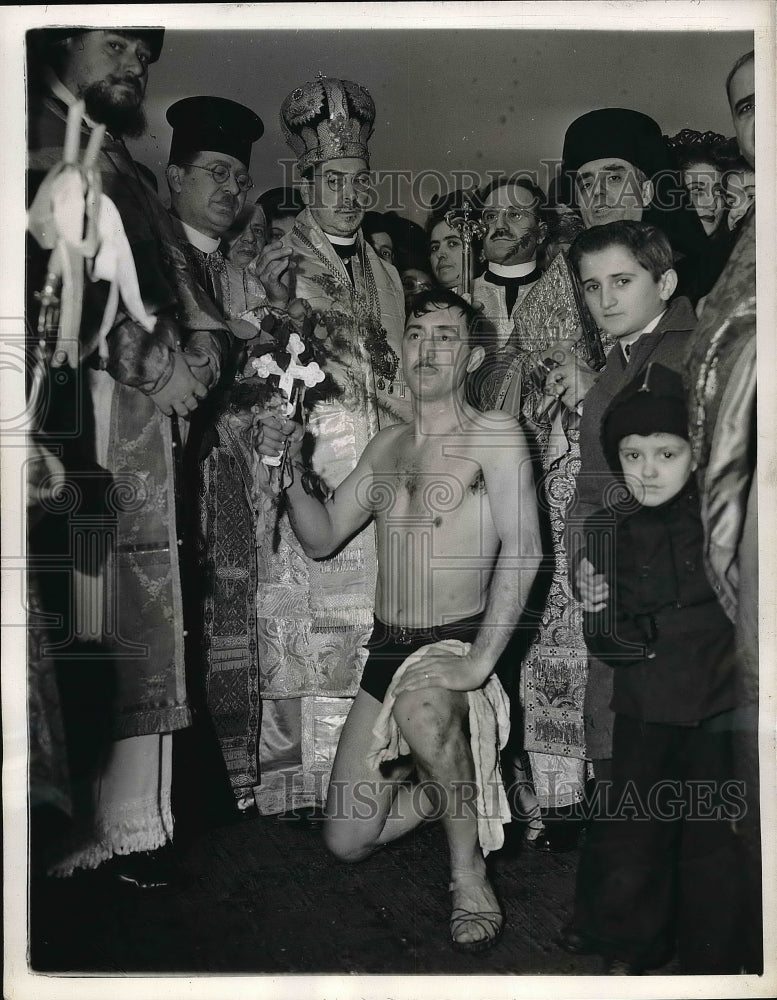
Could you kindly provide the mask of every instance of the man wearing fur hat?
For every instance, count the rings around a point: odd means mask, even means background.
[[[579,208],[586,230],[620,221],[647,222],[663,230],[672,247],[679,292],[694,300],[702,290],[699,283],[703,278],[698,264],[709,248],[697,214],[691,210],[679,175],[669,157],[659,125],[649,116],[630,109],[602,108],[583,115],[570,124],[565,137],[562,158],[562,180],[569,186],[568,197]],[[589,675],[586,691],[586,734],[589,756],[601,762],[610,758],[613,715],[609,708],[612,685],[611,671],[589,656]],[[551,395],[570,391],[565,397],[580,405],[600,376],[570,349],[570,341],[561,341],[548,352],[559,364],[549,375],[547,389]],[[570,549],[567,536],[567,555],[576,591],[583,599],[592,598],[593,575],[589,562]],[[596,488],[578,477],[575,496],[567,511],[567,524],[591,514],[598,504],[588,501],[588,493]]]
[[[564,678],[562,688],[575,701],[575,712],[568,711],[567,698],[560,700],[565,716],[544,727],[541,742],[529,711],[526,737],[536,799],[527,792],[521,806],[529,819],[527,837],[533,846],[551,850],[555,827],[543,827],[539,808],[566,807],[581,800],[585,779],[584,752],[598,760],[610,759],[612,713],[609,709],[611,671],[588,654],[582,638],[580,605],[568,599],[568,547],[562,537],[563,522],[569,515],[568,498],[574,499],[576,470],[579,466],[578,424],[580,417],[574,406],[549,422],[545,400],[531,389],[532,378],[520,379],[518,363],[532,372],[538,359],[524,348],[519,324],[505,346],[510,366],[495,365],[490,387],[484,378],[485,400],[501,385],[499,393],[513,413],[535,424],[547,486],[552,488],[547,507],[553,528],[555,569],[544,611],[543,625],[523,659],[521,683],[524,691],[541,690],[551,662],[554,668],[551,676]],[[669,162],[659,126],[648,116],[628,109],[607,108],[586,113],[571,124],[565,136],[560,183],[563,202],[577,207],[587,230],[619,221],[639,221],[648,215],[657,187],[666,185]],[[593,386],[599,375],[571,350],[572,342],[566,339],[548,347],[543,356],[555,359],[549,395],[558,394],[560,385],[575,385],[576,402]],[[562,729],[571,715],[579,737],[572,754]],[[529,277],[537,291],[549,296],[548,278],[535,279],[536,272]],[[520,787],[530,788],[519,760],[513,766]],[[510,320],[521,319],[522,289]],[[585,748],[582,744],[582,714],[585,718]],[[578,703],[584,686],[585,708]],[[549,740],[549,733],[555,731],[556,740]],[[700,240],[704,236],[696,218]],[[531,254],[536,254],[536,236]],[[548,700],[558,696],[547,692]],[[535,699],[544,708],[546,701]],[[544,749],[553,743],[553,752]]]
[[[694,302],[708,291],[715,277],[713,267],[707,264],[709,249],[703,228],[689,201],[676,163],[667,149],[659,125],[650,117],[634,110],[617,108],[603,108],[588,113],[575,120],[567,129],[562,156],[562,183],[567,187],[570,203],[577,205],[587,229],[619,220],[643,221],[656,226],[666,233],[673,248],[680,291]]]
[[[307,303],[331,392],[309,408],[307,462],[326,490],[336,488],[353,469],[363,449],[379,428],[409,418],[412,408],[398,369],[405,310],[403,290],[396,268],[379,257],[359,229],[371,197],[368,144],[376,111],[370,93],[356,82],[321,76],[295,89],[282,104],[280,124],[297,158],[304,208],[281,246],[290,253],[290,265],[283,278],[292,296]],[[365,532],[329,560],[308,560],[271,497],[264,504],[266,535],[259,547],[258,625],[263,704],[260,756],[261,783],[255,791],[259,812],[274,813],[323,804],[328,777],[341,729],[358,685],[372,623],[376,558],[374,535]],[[277,455],[284,441],[270,417],[263,424],[262,452]]]
[[[582,215],[586,229],[620,220],[641,221],[644,213],[650,204],[654,193],[653,175],[667,165],[659,127],[647,116],[635,111],[606,108],[585,114],[570,125],[566,133],[562,158],[562,173],[572,187],[572,195]]]
[[[78,140],[85,150],[97,122],[108,129],[96,162],[103,190],[117,208],[132,253],[125,269],[136,271],[142,309],[130,317],[121,306],[107,333],[104,358],[96,350],[109,290],[108,281],[85,281],[79,334],[80,358],[49,373],[47,404],[35,442],[58,451],[77,506],[65,516],[44,512],[30,541],[31,555],[50,559],[79,519],[87,518],[105,557],[90,564],[70,563],[46,590],[44,611],[60,615],[65,627],[49,637],[59,642],[60,677],[77,717],[65,718],[81,759],[74,784],[74,838],[70,851],[53,869],[57,875],[100,865],[126,883],[149,890],[167,884],[176,876],[165,856],[171,836],[171,733],[191,723],[184,682],[183,623],[180,614],[179,537],[174,482],[180,443],[190,415],[218,380],[229,336],[219,316],[192,278],[178,249],[167,213],[137,169],[123,140],[145,129],[143,103],[149,67],[160,55],[164,31],[157,29],[92,30],[71,28],[31,32],[27,39],[30,58],[29,191],[34,196],[49,170],[62,160],[69,109],[80,99],[86,102]],[[28,328],[35,331],[40,308],[33,295],[43,287],[49,255],[30,238],[28,245]],[[46,372],[53,366],[57,316],[44,316]],[[82,598],[81,617],[71,610]]]

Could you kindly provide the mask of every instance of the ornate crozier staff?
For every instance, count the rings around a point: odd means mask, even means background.
[[[463,254],[460,295],[471,303],[471,294],[473,277],[472,266],[472,254],[471,247],[473,238],[482,237],[487,229],[483,223],[471,216],[472,207],[469,198],[464,197],[462,210],[452,209],[444,215],[444,220],[447,225],[458,232],[461,238],[463,247]]]

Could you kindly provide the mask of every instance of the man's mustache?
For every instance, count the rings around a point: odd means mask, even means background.
[[[139,80],[136,76],[127,75],[129,76],[119,77],[112,76],[108,78],[108,82],[113,85],[130,84],[139,95],[141,92],[141,85]]]
[[[510,252],[514,252],[517,250],[526,249],[531,243],[534,235],[530,232],[526,232],[519,237],[513,239],[513,240]],[[510,238],[511,234],[507,232],[505,232],[498,238]],[[497,233],[493,233],[489,238],[489,240],[497,238]]]

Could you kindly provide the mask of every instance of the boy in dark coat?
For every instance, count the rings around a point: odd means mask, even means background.
[[[702,571],[703,532],[688,436],[688,421],[681,375],[654,361],[614,398],[602,418],[601,449],[624,488],[609,494],[606,508],[586,521],[586,556],[607,581],[609,591],[604,608],[584,614],[584,632],[589,650],[614,670],[614,709],[613,778],[600,824],[599,850],[606,852],[607,865],[596,865],[600,880],[589,896],[586,934],[608,958],[610,973],[634,974],[668,959],[676,936],[682,970],[688,973],[737,973],[740,969],[737,928],[739,919],[738,860],[734,821],[741,810],[741,791],[732,780],[730,716],[735,705],[733,628]]]
[[[554,350],[552,356],[560,363],[547,375],[546,392],[557,396],[570,408],[582,411],[579,426],[580,465],[574,496],[566,512],[565,545],[574,593],[586,604],[601,601],[603,582],[585,558],[582,531],[585,520],[604,505],[615,480],[601,449],[599,437],[602,416],[613,398],[652,360],[682,372],[690,337],[697,319],[687,298],[675,295],[678,280],[669,241],[660,229],[639,221],[618,221],[586,230],[577,237],[568,256],[595,322],[613,345],[601,372],[592,371],[575,353]],[[612,745],[613,716],[608,706],[612,695],[612,672],[593,656],[589,660],[584,712],[586,745],[596,778],[608,779]]]

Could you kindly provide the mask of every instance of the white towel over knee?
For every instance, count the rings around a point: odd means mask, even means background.
[[[502,847],[504,840],[503,824],[510,822],[510,810],[501,774],[500,751],[506,744],[509,733],[509,701],[498,678],[493,673],[484,686],[475,690],[468,691],[470,740],[477,789],[476,804],[479,843],[485,855]],[[401,676],[409,666],[424,657],[429,650],[441,648],[456,655],[465,656],[471,645],[455,639],[447,639],[420,648],[409,655],[396,672],[389,687],[373,730],[374,739],[368,758],[373,766],[411,752],[393,716],[395,697],[394,690]]]

